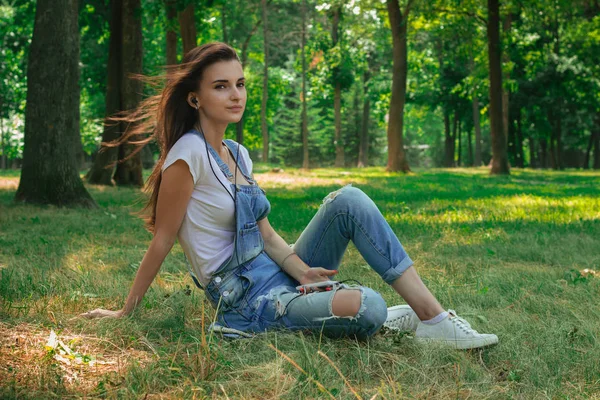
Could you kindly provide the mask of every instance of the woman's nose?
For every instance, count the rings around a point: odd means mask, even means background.
[[[231,99],[240,99],[241,97],[241,89],[236,86],[235,85],[231,93]]]

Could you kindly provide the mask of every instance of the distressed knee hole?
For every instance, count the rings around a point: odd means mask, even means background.
[[[357,318],[362,304],[362,292],[358,289],[351,289],[347,290],[338,290],[334,295],[332,301],[331,312],[333,316],[342,317],[350,317]]]
[[[343,187],[342,188],[328,194],[323,200],[323,205],[327,204],[331,202],[343,191],[347,188],[350,187],[352,187],[352,184],[348,184]]]

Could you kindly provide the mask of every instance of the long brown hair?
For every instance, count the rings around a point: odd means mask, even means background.
[[[157,200],[161,182],[161,170],[168,152],[179,139],[195,125],[198,119],[198,111],[191,107],[187,101],[188,92],[198,92],[203,74],[207,67],[221,61],[240,60],[235,50],[227,44],[219,42],[213,42],[196,47],[185,54],[181,64],[165,67],[166,73],[158,76],[149,77],[138,75],[133,76],[152,86],[161,93],[143,100],[135,110],[125,112],[108,120],[128,122],[128,127],[120,138],[110,143],[102,143],[108,147],[113,147],[128,143],[139,146],[128,157],[135,155],[149,142],[154,139],[157,143],[160,150],[160,157],[146,183],[144,191],[151,194],[146,205],[142,211],[146,225],[146,229],[154,234]],[[129,140],[148,133],[152,132],[147,138],[139,140]]]

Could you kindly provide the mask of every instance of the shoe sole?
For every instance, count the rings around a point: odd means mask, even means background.
[[[486,339],[472,340],[474,339],[466,340],[445,340],[426,338],[418,338],[418,337],[414,339],[416,343],[425,344],[438,343],[455,349],[462,350],[472,349],[485,347],[494,345],[498,343],[498,339]]]

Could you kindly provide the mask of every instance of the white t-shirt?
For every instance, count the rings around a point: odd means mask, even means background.
[[[189,132],[181,137],[170,150],[162,167],[163,172],[171,165],[178,160],[182,160],[187,163],[194,182],[194,189],[181,226],[178,232],[178,240],[186,255],[192,269],[202,285],[207,285],[212,275],[233,253],[233,243],[235,232],[234,203],[232,197],[226,192],[225,188],[233,195],[230,183],[219,167],[217,162],[207,150],[204,140],[197,134]],[[240,145],[240,157],[244,157],[245,164],[249,169],[248,174],[252,173],[252,162],[246,148]]]

